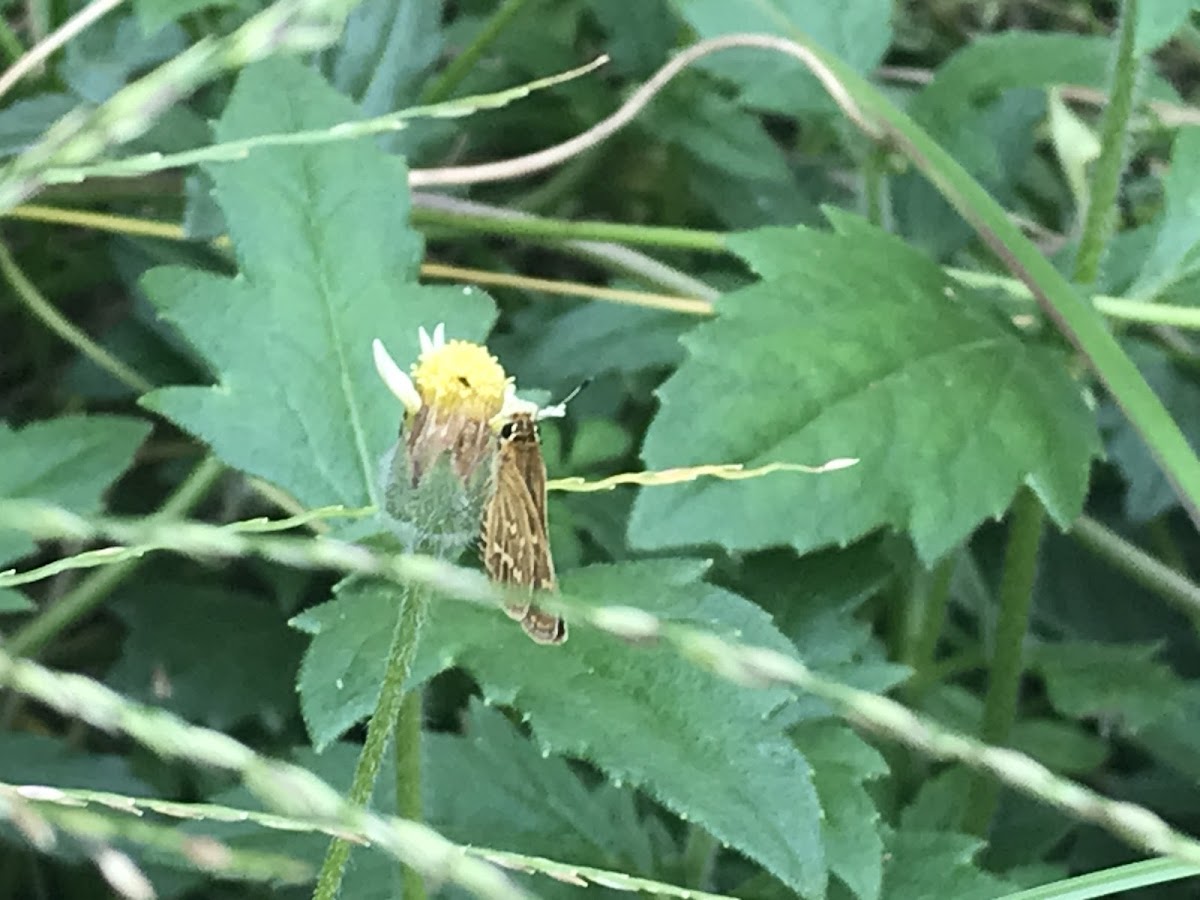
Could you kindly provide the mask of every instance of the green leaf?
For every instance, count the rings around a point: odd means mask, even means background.
[[[678,96],[679,91],[665,96],[650,109],[646,126],[660,139],[678,145],[700,160],[728,176],[779,181],[790,180],[791,174],[785,157],[779,146],[767,132],[759,118],[709,90],[701,82],[683,96]]]
[[[341,92],[355,99],[364,117],[383,115],[418,103],[422,86],[444,51],[442,0],[366,0],[357,4],[347,18],[341,39],[324,54],[324,68],[332,85]],[[452,140],[462,126],[437,120],[417,120],[402,130],[377,137],[380,147],[409,158],[428,158],[436,151],[436,143]]]
[[[1102,408],[1100,421],[1106,428],[1106,442],[1109,460],[1117,466],[1127,483],[1124,499],[1124,509],[1127,516],[1135,522],[1146,522],[1179,505],[1178,496],[1152,455],[1125,418],[1113,404],[1107,402]],[[1185,372],[1180,370],[1162,350],[1147,343],[1130,341],[1124,347],[1152,388],[1176,420],[1193,447],[1200,448],[1200,386]]]
[[[412,105],[417,101],[421,82],[437,61],[443,49],[441,2],[437,0],[368,0],[356,6],[348,17],[341,41],[326,52],[331,84],[341,92],[358,99],[364,117],[377,116]]]
[[[1071,536],[1048,529],[1040,549],[1033,615],[1035,628],[1040,633],[1113,644],[1160,641],[1164,635],[1180,635],[1194,633],[1192,618],[1172,605],[1163,603],[1161,597],[1143,584],[1101,559]],[[1120,521],[1103,521],[1110,527],[1122,527]]]
[[[759,0],[753,3],[731,3],[726,0],[673,0],[674,6],[701,39],[741,33],[765,33],[795,40],[800,30],[857,71],[867,74],[879,63],[891,40],[892,4],[886,0],[845,0],[839,3],[814,3],[807,0]],[[833,108],[814,76],[798,61],[763,49],[736,49],[724,51],[703,63],[704,67],[736,83],[742,90],[740,101],[749,106],[786,114],[797,114]]]
[[[913,116],[925,126],[943,124],[961,114],[964,107],[999,92],[1016,88],[1034,88],[1065,84],[1081,85],[1099,89],[1108,89],[1108,70],[1113,41],[1106,37],[1044,32],[1006,31],[998,34],[978,36],[937,69],[935,76],[913,102]],[[1177,94],[1163,79],[1152,75],[1147,79],[1146,94],[1155,99],[1178,100]]]
[[[817,200],[828,194],[829,180],[812,167],[794,168],[758,116],[747,111],[735,103],[717,95],[703,81],[686,83],[692,90],[671,89],[650,108],[645,127],[658,138],[678,147],[690,158],[691,164],[684,168],[689,190],[728,228],[746,228],[772,224],[791,225],[820,220]]]
[[[601,768],[615,782],[639,785],[664,805],[754,859],[798,891],[812,896],[823,893],[826,875],[819,806],[808,763],[768,719],[788,698],[783,690],[744,690],[699,669],[666,647],[629,647],[591,630],[577,629],[562,648],[538,648],[498,612],[461,604],[437,603],[424,632],[413,676],[416,682],[456,664],[468,669],[491,701],[513,705],[528,717],[534,737],[546,751],[584,758]],[[562,575],[563,592],[582,599],[634,605],[669,619],[687,621],[788,652],[789,645],[761,610],[735,595],[699,581],[704,565],[695,561],[663,560],[584,568]]]
[[[975,106],[958,106],[949,121],[932,123],[942,146],[1002,203],[1016,205],[1018,181],[1028,168],[1046,111],[1045,99],[1040,92],[1026,89],[1008,91],[992,102]],[[910,171],[894,177],[892,187],[892,201],[896,217],[904,235],[936,258],[942,259],[968,243],[976,233],[935,187],[919,173]]]
[[[923,560],[933,561],[964,539],[986,517],[1000,515],[1021,482],[1033,485],[1057,522],[1066,525],[1081,511],[1091,457],[1099,443],[1091,417],[1058,352],[1030,344],[991,316],[972,293],[952,285],[937,266],[902,242],[841,213],[833,218],[841,234],[771,228],[735,236],[729,242],[764,278],[760,283],[720,298],[715,321],[704,323],[684,339],[690,357],[659,390],[661,408],[646,436],[642,455],[649,469],[710,463],[821,463],[836,457],[859,457],[858,466],[824,475],[777,474],[749,481],[721,482],[714,479],[641,490],[630,524],[630,540],[642,549],[714,543],[736,551],[790,544],[800,551],[848,541],[886,525],[909,531]]]
[[[1147,644],[1101,644],[1081,641],[1046,644],[1039,647],[1033,658],[1033,667],[1042,675],[1050,701],[1062,715],[1072,718],[1094,718],[1114,719],[1125,732],[1135,733],[1186,708],[1192,689],[1175,675],[1168,666],[1156,660],[1159,647]]]
[[[97,415],[93,416],[66,416],[30,424],[16,432],[0,421],[0,497],[50,501],[81,513],[91,513],[100,509],[103,492],[131,463],[135,452],[151,430],[145,421],[123,417]],[[18,558],[31,550],[34,544],[24,535],[0,529],[0,564]]]
[[[683,356],[679,336],[696,322],[695,317],[679,313],[606,303],[587,303],[556,316],[542,331],[534,346],[516,346],[514,350],[524,350],[514,366],[519,383],[561,385],[595,377],[609,371],[632,373],[675,365]]]
[[[860,900],[880,897],[884,849],[879,827],[880,814],[863,782],[888,775],[888,767],[879,752],[844,725],[833,719],[803,723],[791,732],[798,748],[812,764],[815,783],[823,812],[822,829],[831,871],[844,882]]]
[[[33,603],[22,593],[16,590],[10,589],[0,589],[0,614],[23,612],[30,611],[33,607]]]
[[[1065,839],[1086,827],[1061,811],[1034,798],[1011,790],[1004,790],[998,810],[989,833],[988,863],[991,870],[1006,871],[1009,877],[1015,879],[1018,874],[1008,871],[1017,866],[1027,867],[1044,860],[1059,858],[1055,850],[1062,847]],[[1062,876],[1053,874],[1031,883],[1050,881]],[[969,790],[970,781],[964,781],[960,787],[964,790]],[[962,792],[957,803],[961,809]]]
[[[282,614],[259,597],[224,587],[199,587],[158,578],[126,594],[112,607],[129,629],[119,659],[109,674],[107,682],[130,698],[170,709],[190,720],[225,730],[255,715],[275,731],[280,729],[295,709],[294,681],[304,639],[286,628]]]
[[[240,262],[241,274],[235,279],[179,268],[152,270],[143,281],[149,297],[212,364],[221,382],[215,387],[170,387],[149,394],[144,403],[204,440],[229,464],[279,485],[309,508],[337,503],[358,506],[376,502],[378,462],[396,438],[401,409],[373,370],[371,340],[378,336],[398,360],[416,359],[418,327],[445,321],[450,338],[481,339],[494,319],[491,299],[471,288],[423,288],[415,283],[422,250],[420,237],[407,226],[408,197],[404,167],[366,141],[285,148],[266,148],[234,164],[213,164],[209,169]],[[215,131],[218,141],[325,127],[356,118],[354,107],[294,60],[273,60],[245,70]]]
[[[1200,127],[1186,127],[1179,130],[1173,146],[1171,166],[1163,180],[1165,207],[1154,245],[1129,292],[1136,297],[1150,299],[1161,293],[1177,282],[1200,269],[1200,259],[1196,252],[1200,239]]]
[[[1153,0],[1138,5],[1138,15],[1134,32],[1134,51],[1138,56],[1152,52],[1171,38],[1188,20],[1193,7],[1193,0]]]
[[[645,817],[636,810],[634,792],[604,784],[589,790],[564,759],[546,756],[498,711],[472,700],[464,736],[427,733],[424,737],[426,796],[431,812],[430,823],[452,840],[554,858],[565,862],[620,870],[648,876],[657,874],[654,826],[662,827],[652,816]]]
[[[973,776],[972,770],[963,765],[953,764],[921,782],[914,798],[904,807],[899,817],[900,828],[911,832],[956,830],[960,826],[964,811],[962,799],[970,789]]]
[[[474,699],[465,718],[463,734],[425,732],[422,736],[423,820],[448,838],[470,845],[546,857],[577,865],[615,864],[616,870],[665,877],[678,851],[675,841],[634,790],[603,783],[593,788],[563,760],[545,755],[499,712]],[[327,835],[310,831],[265,830],[248,822],[206,822],[202,831],[240,848],[283,853],[297,858],[320,859],[328,843]],[[383,854],[359,847],[348,870],[342,895],[357,900],[394,900],[395,863]],[[339,742],[318,756],[307,748],[297,748],[292,759],[342,791],[348,790],[360,746]],[[387,813],[394,811],[395,768],[385,765],[376,784],[371,808]],[[540,897],[571,899],[577,888],[532,875],[526,885]],[[258,805],[245,787],[217,794],[214,803],[250,809]],[[594,884],[587,894],[606,900],[627,896]]]
[[[1004,209],[925,132],[858,73],[809,40],[806,48],[828,67],[868,115],[876,116],[904,150],[912,165],[930,178],[958,211],[972,221],[1000,255],[1039,293],[1059,332],[1083,354],[1105,388],[1118,401],[1178,488],[1193,519],[1200,519],[1200,459],[1184,439],[1178,427],[1124,353],[1099,314],[1010,220]]]
[[[586,5],[606,34],[604,49],[612,58],[614,67],[623,74],[635,77],[646,77],[659,67],[672,50],[678,29],[678,21],[666,0],[640,0],[636,3],[629,3],[624,0],[585,0]]]
[[[303,718],[315,749],[320,753],[351,727],[368,716],[378,701],[392,637],[400,611],[401,589],[393,583],[374,579],[349,578],[335,587],[334,599],[305,611],[288,622],[295,628],[313,636],[302,661],[297,686]]]
[[[888,853],[882,897],[886,900],[927,900],[932,897],[951,897],[955,900],[992,900],[1012,889],[1006,882],[984,871],[973,862],[983,845],[979,839],[944,831],[917,831],[902,829],[891,834],[887,842]]]

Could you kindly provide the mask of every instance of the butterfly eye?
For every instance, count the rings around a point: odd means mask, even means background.
[[[506,422],[501,428],[499,434],[501,439],[508,439],[512,437],[514,431],[515,423],[511,422]]]

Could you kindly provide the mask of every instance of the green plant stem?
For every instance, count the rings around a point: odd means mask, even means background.
[[[890,231],[889,197],[886,150],[879,146],[874,146],[867,155],[862,164],[863,205],[867,219],[874,225]]]
[[[627,275],[655,288],[678,292],[686,297],[696,298],[712,303],[721,293],[709,285],[638,251],[616,243],[572,239],[553,243],[558,247],[596,263],[604,268]],[[541,219],[521,211],[455,198],[440,194],[415,191],[411,194],[414,218],[420,210],[442,211],[451,214],[461,213],[482,222],[497,222],[513,220],[528,220],[550,222],[562,220]],[[453,226],[448,231],[456,234],[463,229]]]
[[[427,589],[413,586],[397,588],[405,592],[393,634],[379,699],[368,723],[364,745],[357,762],[347,802],[358,807],[367,807],[382,764],[388,741],[397,723],[404,703],[406,682],[415,656],[420,630],[425,620],[430,595]],[[350,842],[335,838],[331,842],[319,874],[313,896],[314,900],[336,900],[351,850]]]
[[[682,854],[682,886],[704,890],[708,888],[714,866],[719,843],[708,831],[692,822],[688,827],[685,845]]]
[[[423,821],[421,766],[422,692],[418,687],[406,692],[402,701],[395,736],[396,814],[413,821]],[[402,875],[404,900],[425,900],[426,894],[423,880],[416,870],[405,867]]]
[[[1095,309],[1107,317],[1147,325],[1162,325],[1188,329],[1200,329],[1200,309],[1193,306],[1175,306],[1153,303],[1106,295],[1093,295],[1090,300]],[[1029,288],[1019,280],[989,272],[948,267],[943,270],[955,280],[974,287],[1001,289],[1018,300],[1033,302],[1035,298]]]
[[[905,688],[907,701],[915,704],[923,692],[932,684],[935,652],[943,629],[950,593],[951,582],[957,560],[957,554],[952,554],[936,564],[930,572],[922,574],[909,600],[911,623],[902,661],[913,669],[913,675]]]
[[[16,632],[5,643],[5,650],[12,656],[27,656],[36,654],[50,641],[93,609],[107,597],[114,588],[143,564],[143,559],[128,559],[105,568],[89,576],[57,602],[45,609]],[[202,499],[224,471],[223,465],[213,455],[203,459],[149,520],[173,519],[185,515]]]
[[[1023,488],[1015,502],[1000,594],[1000,612],[984,710],[982,739],[989,744],[1005,744],[1015,720],[1023,665],[1023,650],[1037,569],[1038,550],[1044,528],[1045,512],[1032,490]],[[1074,273],[1076,283],[1093,284],[1099,275],[1100,264],[1116,224],[1116,206],[1139,65],[1134,50],[1134,34],[1137,17],[1137,0],[1125,0],[1122,9],[1110,97],[1101,132],[1102,150],[1093,171],[1089,206],[1085,217]],[[987,834],[999,800],[999,784],[990,778],[975,777],[968,801],[965,823],[967,830],[983,836]]]
[[[446,100],[468,75],[484,52],[490,47],[514,18],[528,2],[528,0],[504,0],[484,24],[470,45],[451,62],[437,79],[428,86],[421,96],[421,103],[426,104],[438,103]]]
[[[599,240],[638,245],[649,245],[718,253],[726,252],[724,233],[700,230],[589,221],[582,222],[531,216],[498,216],[413,206],[412,221],[417,226],[437,225],[506,236],[536,239],[554,242],[570,239]]]
[[[7,247],[0,243],[0,269],[17,296],[30,312],[52,331],[113,377],[139,394],[145,393],[153,389],[153,384],[135,370],[100,346],[65,318],[58,311],[37,289],[19,268]]]
[[[717,232],[593,221],[576,221],[521,214],[472,202],[458,201],[435,194],[413,192],[412,222],[419,227],[440,227],[452,232],[467,231],[553,243],[600,241],[727,254],[724,234]],[[1188,329],[1200,329],[1200,310],[1194,307],[1153,304],[1107,295],[1096,295],[1090,299],[1095,309],[1110,318],[1146,325],[1165,325]],[[1021,301],[1034,302],[1033,292],[1018,279],[987,272],[948,268],[946,274],[970,286],[999,288]],[[710,298],[686,284],[655,278],[659,286],[706,299]]]
[[[1119,23],[1109,100],[1102,122],[1100,138],[1101,150],[1094,167],[1088,204],[1075,264],[1075,282],[1082,284],[1092,284],[1098,278],[1101,262],[1117,222],[1117,201],[1128,141],[1128,133],[1139,69],[1134,40],[1138,13],[1138,0],[1124,0]]]
[[[1045,511],[1033,491],[1023,486],[1014,502],[999,594],[1000,609],[990,667],[981,738],[986,743],[1003,745],[1007,740],[1016,717],[1018,696],[1023,670],[1023,648],[1033,596],[1039,547],[1044,528]],[[966,830],[982,836],[986,834],[999,799],[999,784],[991,778],[981,775],[975,778],[968,799],[965,820]]]
[[[1097,521],[1082,516],[1073,526],[1069,534],[1082,545],[1127,575],[1137,583],[1161,596],[1195,621],[1200,622],[1200,586],[1169,566],[1124,539]]]

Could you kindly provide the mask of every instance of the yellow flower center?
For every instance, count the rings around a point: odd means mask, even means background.
[[[496,415],[501,409],[508,379],[501,365],[483,346],[462,340],[451,340],[443,345],[424,352],[412,367],[412,379],[423,403],[428,406],[461,413],[470,418],[485,421]]]

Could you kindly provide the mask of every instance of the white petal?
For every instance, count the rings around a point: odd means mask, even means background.
[[[391,392],[400,400],[409,414],[415,414],[422,407],[422,401],[410,377],[395,362],[379,339],[375,339],[372,346],[375,365],[378,373]]]
[[[563,402],[542,408],[537,411],[536,416],[538,420],[549,418],[564,418],[566,415],[566,406],[565,401]]]
[[[434,348],[434,343],[425,329],[423,325],[418,328],[418,334],[421,352],[422,355],[431,352]]]
[[[834,471],[851,467],[857,464],[860,460],[857,458],[837,458],[829,461],[820,466],[817,470],[819,472],[827,472]]]
[[[445,323],[438,323],[434,330],[433,341],[435,349],[445,346]]]

